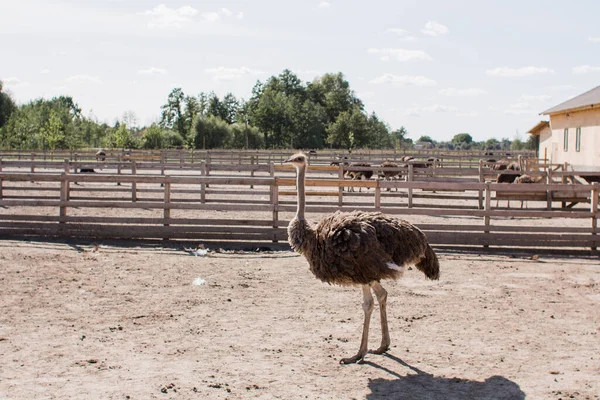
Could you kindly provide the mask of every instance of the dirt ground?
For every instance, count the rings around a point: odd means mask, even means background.
[[[359,345],[363,313],[359,288],[327,286],[313,278],[304,259],[291,252],[209,252],[206,257],[193,256],[184,247],[128,243],[91,243],[0,240],[0,399],[324,399],[600,399],[600,263],[597,257],[561,257],[440,251],[441,281],[429,282],[415,269],[408,271],[402,280],[382,283],[389,290],[388,307],[392,346],[386,356],[368,355],[362,365],[339,365],[340,358],[355,354]],[[380,340],[378,309],[373,314],[370,345],[376,348]]]

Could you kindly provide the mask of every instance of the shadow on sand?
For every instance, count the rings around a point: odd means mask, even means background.
[[[386,354],[387,357],[412,370],[417,374],[403,375],[369,361],[363,363],[382,370],[397,378],[389,380],[380,378],[371,380],[368,385],[371,393],[365,398],[371,400],[402,400],[406,399],[423,400],[463,400],[468,399],[477,400],[481,399],[490,400],[525,400],[525,394],[516,383],[501,376],[493,376],[486,379],[482,382],[457,378],[436,377],[418,369],[391,355]]]

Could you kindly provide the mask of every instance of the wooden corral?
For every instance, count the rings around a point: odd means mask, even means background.
[[[214,174],[209,175],[208,163],[200,162],[199,176],[170,174],[178,163],[130,162],[128,168],[121,162],[91,163],[93,167],[109,168],[109,173],[87,174],[73,174],[80,162],[48,162],[34,165],[36,169],[51,168],[43,172],[30,172],[35,169],[24,161],[11,160],[0,163],[0,236],[32,235],[101,238],[141,238],[246,241],[244,242],[286,241],[288,220],[282,217],[293,212],[296,208],[294,171],[288,166],[269,164],[212,165]],[[443,245],[596,248],[600,240],[597,235],[598,203],[598,185],[572,185],[560,183],[543,183],[532,185],[517,185],[486,182],[486,176],[494,174],[482,168],[480,163],[479,168],[415,168],[410,164],[402,171],[407,176],[407,181],[357,180],[343,180],[343,168],[325,165],[312,165],[307,182],[308,192],[307,212],[319,214],[342,210],[380,211],[394,215],[417,215],[441,218],[439,222],[418,224],[434,245]],[[493,207],[492,200],[498,198],[497,193],[517,194],[514,199],[524,196],[534,196],[545,201],[544,207],[536,207],[525,210]],[[553,203],[566,201],[563,197],[555,198],[555,193],[565,193],[575,199],[589,202],[589,207],[553,208]],[[555,218],[580,221],[572,226],[542,226],[536,222]],[[458,224],[443,220],[457,217],[469,219],[474,223]],[[369,189],[361,192],[345,192],[346,187]],[[264,173],[264,177],[243,176],[243,174]],[[237,216],[219,217],[220,212]]]

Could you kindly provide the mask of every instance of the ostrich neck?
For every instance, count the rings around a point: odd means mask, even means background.
[[[302,166],[297,169],[297,197],[298,195],[297,204],[297,208],[296,219],[301,220],[305,220],[305,186],[306,166]]]

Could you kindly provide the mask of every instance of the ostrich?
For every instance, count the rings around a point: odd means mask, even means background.
[[[299,153],[286,160],[297,168],[297,213],[288,226],[289,243],[294,250],[306,258],[315,277],[326,283],[342,285],[360,285],[362,289],[364,317],[362,338],[358,353],[351,357],[341,359],[340,364],[361,362],[368,351],[368,335],[371,315],[374,307],[374,302],[371,290],[375,293],[380,307],[382,338],[380,347],[370,353],[379,354],[385,353],[389,349],[390,341],[386,311],[387,291],[380,285],[380,279],[399,279],[407,266],[414,265],[430,279],[439,279],[439,263],[436,255],[422,232],[406,221],[392,218],[380,213],[373,213],[357,211],[346,213],[338,211],[326,217],[316,225],[310,224],[305,218],[305,180],[307,161],[305,154]]]
[[[542,182],[544,178],[543,176],[539,176],[535,177],[532,176],[527,174],[525,174],[518,176],[514,181],[515,184],[538,184]],[[523,208],[524,202],[525,201],[521,200],[521,208]]]
[[[369,180],[373,174],[372,170],[367,169],[365,170],[348,171],[347,176],[354,180],[360,180],[364,177],[365,180]],[[371,167],[371,164],[366,162],[355,162],[350,164],[350,167]],[[354,187],[350,187],[349,190],[354,191]],[[363,189],[359,186],[359,192]]]
[[[381,171],[384,180],[389,180],[400,179],[401,177],[401,172],[399,171]],[[383,168],[399,168],[398,164],[388,160],[387,160],[381,164],[380,167]],[[391,191],[390,187],[389,189],[388,187],[387,191]],[[397,192],[398,188],[396,188]]]

